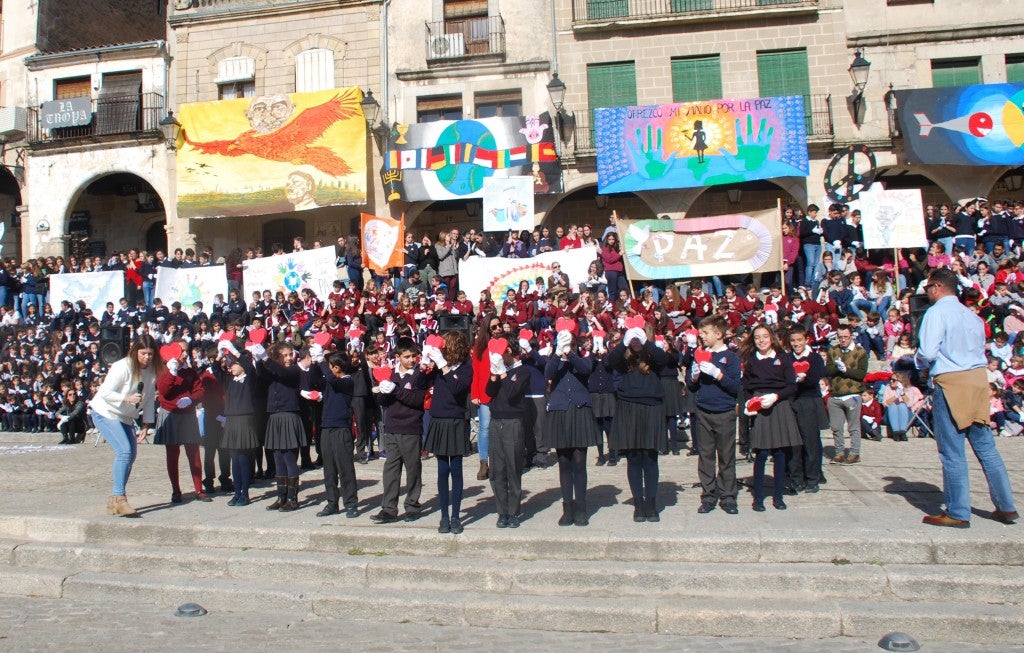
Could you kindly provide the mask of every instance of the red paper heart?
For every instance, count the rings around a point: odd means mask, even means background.
[[[810,363],[805,360],[798,360],[793,363],[794,371],[798,374],[805,374],[809,371],[810,367]]]
[[[555,328],[556,332],[567,331],[571,332],[575,332],[576,327],[576,323],[574,320],[567,318],[558,318],[555,324]]]
[[[534,335],[534,331],[527,329],[522,329],[519,333],[519,339],[525,340],[529,341],[533,339]]]
[[[162,346],[159,351],[161,358],[165,363],[173,359],[178,359],[182,353],[183,349],[179,343],[174,342],[163,346]]]
[[[503,338],[494,338],[489,341],[488,346],[488,352],[503,355],[509,345],[507,340]]]
[[[313,339],[314,343],[323,347],[327,347],[331,343],[332,339],[331,335],[326,332],[321,332],[314,335]]]
[[[765,305],[764,309],[766,312],[769,311],[777,311],[779,306],[773,303],[770,303]]]
[[[445,345],[444,338],[436,334],[432,334],[427,336],[425,340],[425,345],[433,347],[437,349],[442,349]]]
[[[748,400],[745,405],[745,410],[748,412],[759,412],[762,408],[762,401],[760,396],[754,397]]]
[[[660,335],[656,335],[654,339],[656,343],[663,343],[666,341],[664,336]]]
[[[702,348],[698,348],[694,353],[694,359],[699,363],[710,362],[712,358],[712,353],[708,350]]]
[[[319,391],[313,390],[309,392],[309,399],[313,401],[319,401],[321,398],[321,394]]]
[[[379,383],[386,380],[390,379],[392,375],[392,370],[388,367],[374,367],[372,373],[375,380]]]
[[[597,339],[599,338],[602,339],[606,338],[607,335],[605,331],[601,330],[592,330],[591,334],[592,338]]]
[[[249,331],[248,336],[252,343],[262,345],[266,340],[268,334],[266,329],[262,328],[257,328]]]
[[[645,321],[643,317],[638,315],[633,316],[629,317],[625,320],[625,325],[627,329],[632,328],[641,328],[641,329],[645,327]]]
[[[225,331],[219,336],[218,341],[233,341],[235,338],[235,333],[232,331]]]
[[[346,333],[350,340],[357,341],[355,340],[360,340],[362,335],[360,331],[356,330],[351,330]]]

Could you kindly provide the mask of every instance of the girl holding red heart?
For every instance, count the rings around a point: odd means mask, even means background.
[[[155,434],[154,443],[166,446],[166,466],[172,489],[171,503],[179,503],[183,500],[179,480],[179,468],[180,448],[184,445],[197,501],[211,501],[202,489],[202,463],[199,446],[201,439],[195,405],[203,401],[204,389],[198,371],[189,365],[188,353],[183,341],[176,341],[161,347],[160,354],[166,369],[157,378],[156,384],[160,406],[166,413]]]
[[[791,357],[786,354],[773,331],[764,325],[754,328],[750,338],[741,344],[739,354],[744,363],[743,387],[749,399],[745,407],[745,413],[753,418],[750,433],[750,444],[755,453],[754,470],[753,511],[764,512],[764,479],[767,456],[771,455],[774,461],[773,480],[773,506],[782,511],[787,507],[783,499],[789,448],[803,445],[791,400],[796,392],[796,375]]]

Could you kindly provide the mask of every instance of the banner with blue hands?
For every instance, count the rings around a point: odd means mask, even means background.
[[[731,99],[658,105],[603,108],[595,110],[595,139],[597,154],[598,190],[602,194],[621,192],[723,185],[755,180],[808,175],[809,171],[804,103],[801,95],[750,99]]]

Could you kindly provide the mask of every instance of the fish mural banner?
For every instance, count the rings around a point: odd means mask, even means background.
[[[281,94],[183,105],[177,117],[182,126],[176,154],[178,215],[185,218],[198,218],[257,215],[307,210],[330,205],[365,204],[367,189],[366,125],[360,104],[363,94],[357,87],[306,93]]]
[[[908,163],[984,166],[991,165],[1024,165],[1024,84],[988,84],[962,87],[894,91],[898,108],[898,116]]]
[[[489,232],[530,231],[535,227],[533,177],[516,176],[505,178],[487,178],[484,183],[483,210],[483,230]]]
[[[198,301],[202,302],[204,311],[209,314],[216,295],[221,295],[222,301],[227,299],[228,289],[225,265],[185,268],[174,268],[163,266],[157,267],[157,277],[154,291],[155,297],[160,298],[165,306],[170,307],[173,302],[180,302],[184,311],[191,315],[193,311],[193,304]]]
[[[595,138],[597,157],[598,190],[601,194],[662,189],[703,187],[790,176],[806,177],[809,173],[805,109],[801,95],[750,99],[731,99],[659,105],[604,108],[595,110]]]
[[[533,179],[533,191],[537,194],[562,193],[561,169],[556,149],[551,117],[547,112],[538,115],[506,118],[502,117],[394,125],[389,134],[381,174],[388,202],[396,201],[449,200],[484,197],[484,180],[526,175]]]
[[[280,291],[287,296],[291,291],[298,292],[304,289],[310,289],[324,302],[333,288],[333,283],[338,277],[334,247],[323,247],[310,250],[243,261],[243,282],[245,297],[251,297],[251,292],[269,290],[273,293]]]
[[[404,266],[405,258],[405,234],[404,215],[398,220],[387,217],[381,217],[370,214],[361,213],[361,234],[362,252],[366,266],[381,275],[386,275],[389,268],[400,268]]]
[[[749,214],[724,215],[704,218],[619,220],[617,226],[622,237],[624,258],[629,278],[633,280],[678,279],[782,270],[783,265],[780,215],[777,208]]]
[[[521,282],[527,281],[531,293],[537,290],[536,278],[541,277],[545,283],[554,271],[552,265],[557,263],[569,279],[569,287],[575,289],[586,280],[589,265],[598,258],[598,250],[593,247],[543,253],[529,259],[509,259],[498,257],[470,257],[459,265],[459,289],[465,291],[469,300],[478,305],[481,291],[488,290],[495,303],[500,306],[509,290],[519,290]]]
[[[57,274],[49,275],[51,305],[57,308],[62,300],[73,304],[82,299],[97,317],[104,311],[107,303],[111,301],[117,309],[121,297],[125,297],[125,277],[123,271],[103,271],[99,272]]]

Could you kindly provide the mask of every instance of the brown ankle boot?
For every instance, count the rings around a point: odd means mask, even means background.
[[[489,477],[489,463],[486,461],[481,461],[479,467],[476,479],[480,480],[487,480]]]
[[[287,499],[284,504],[280,507],[280,511],[295,511],[298,507],[298,497],[299,477],[287,477]]]
[[[121,516],[129,517],[136,516],[137,512],[129,505],[125,496],[113,496],[113,502],[114,514]]]
[[[278,476],[276,477],[277,495],[276,501],[266,507],[267,511],[278,510],[287,502],[287,487],[288,477]]]
[[[106,510],[106,515],[115,515],[117,514],[115,506],[115,499],[116,497],[112,495],[108,499]]]

